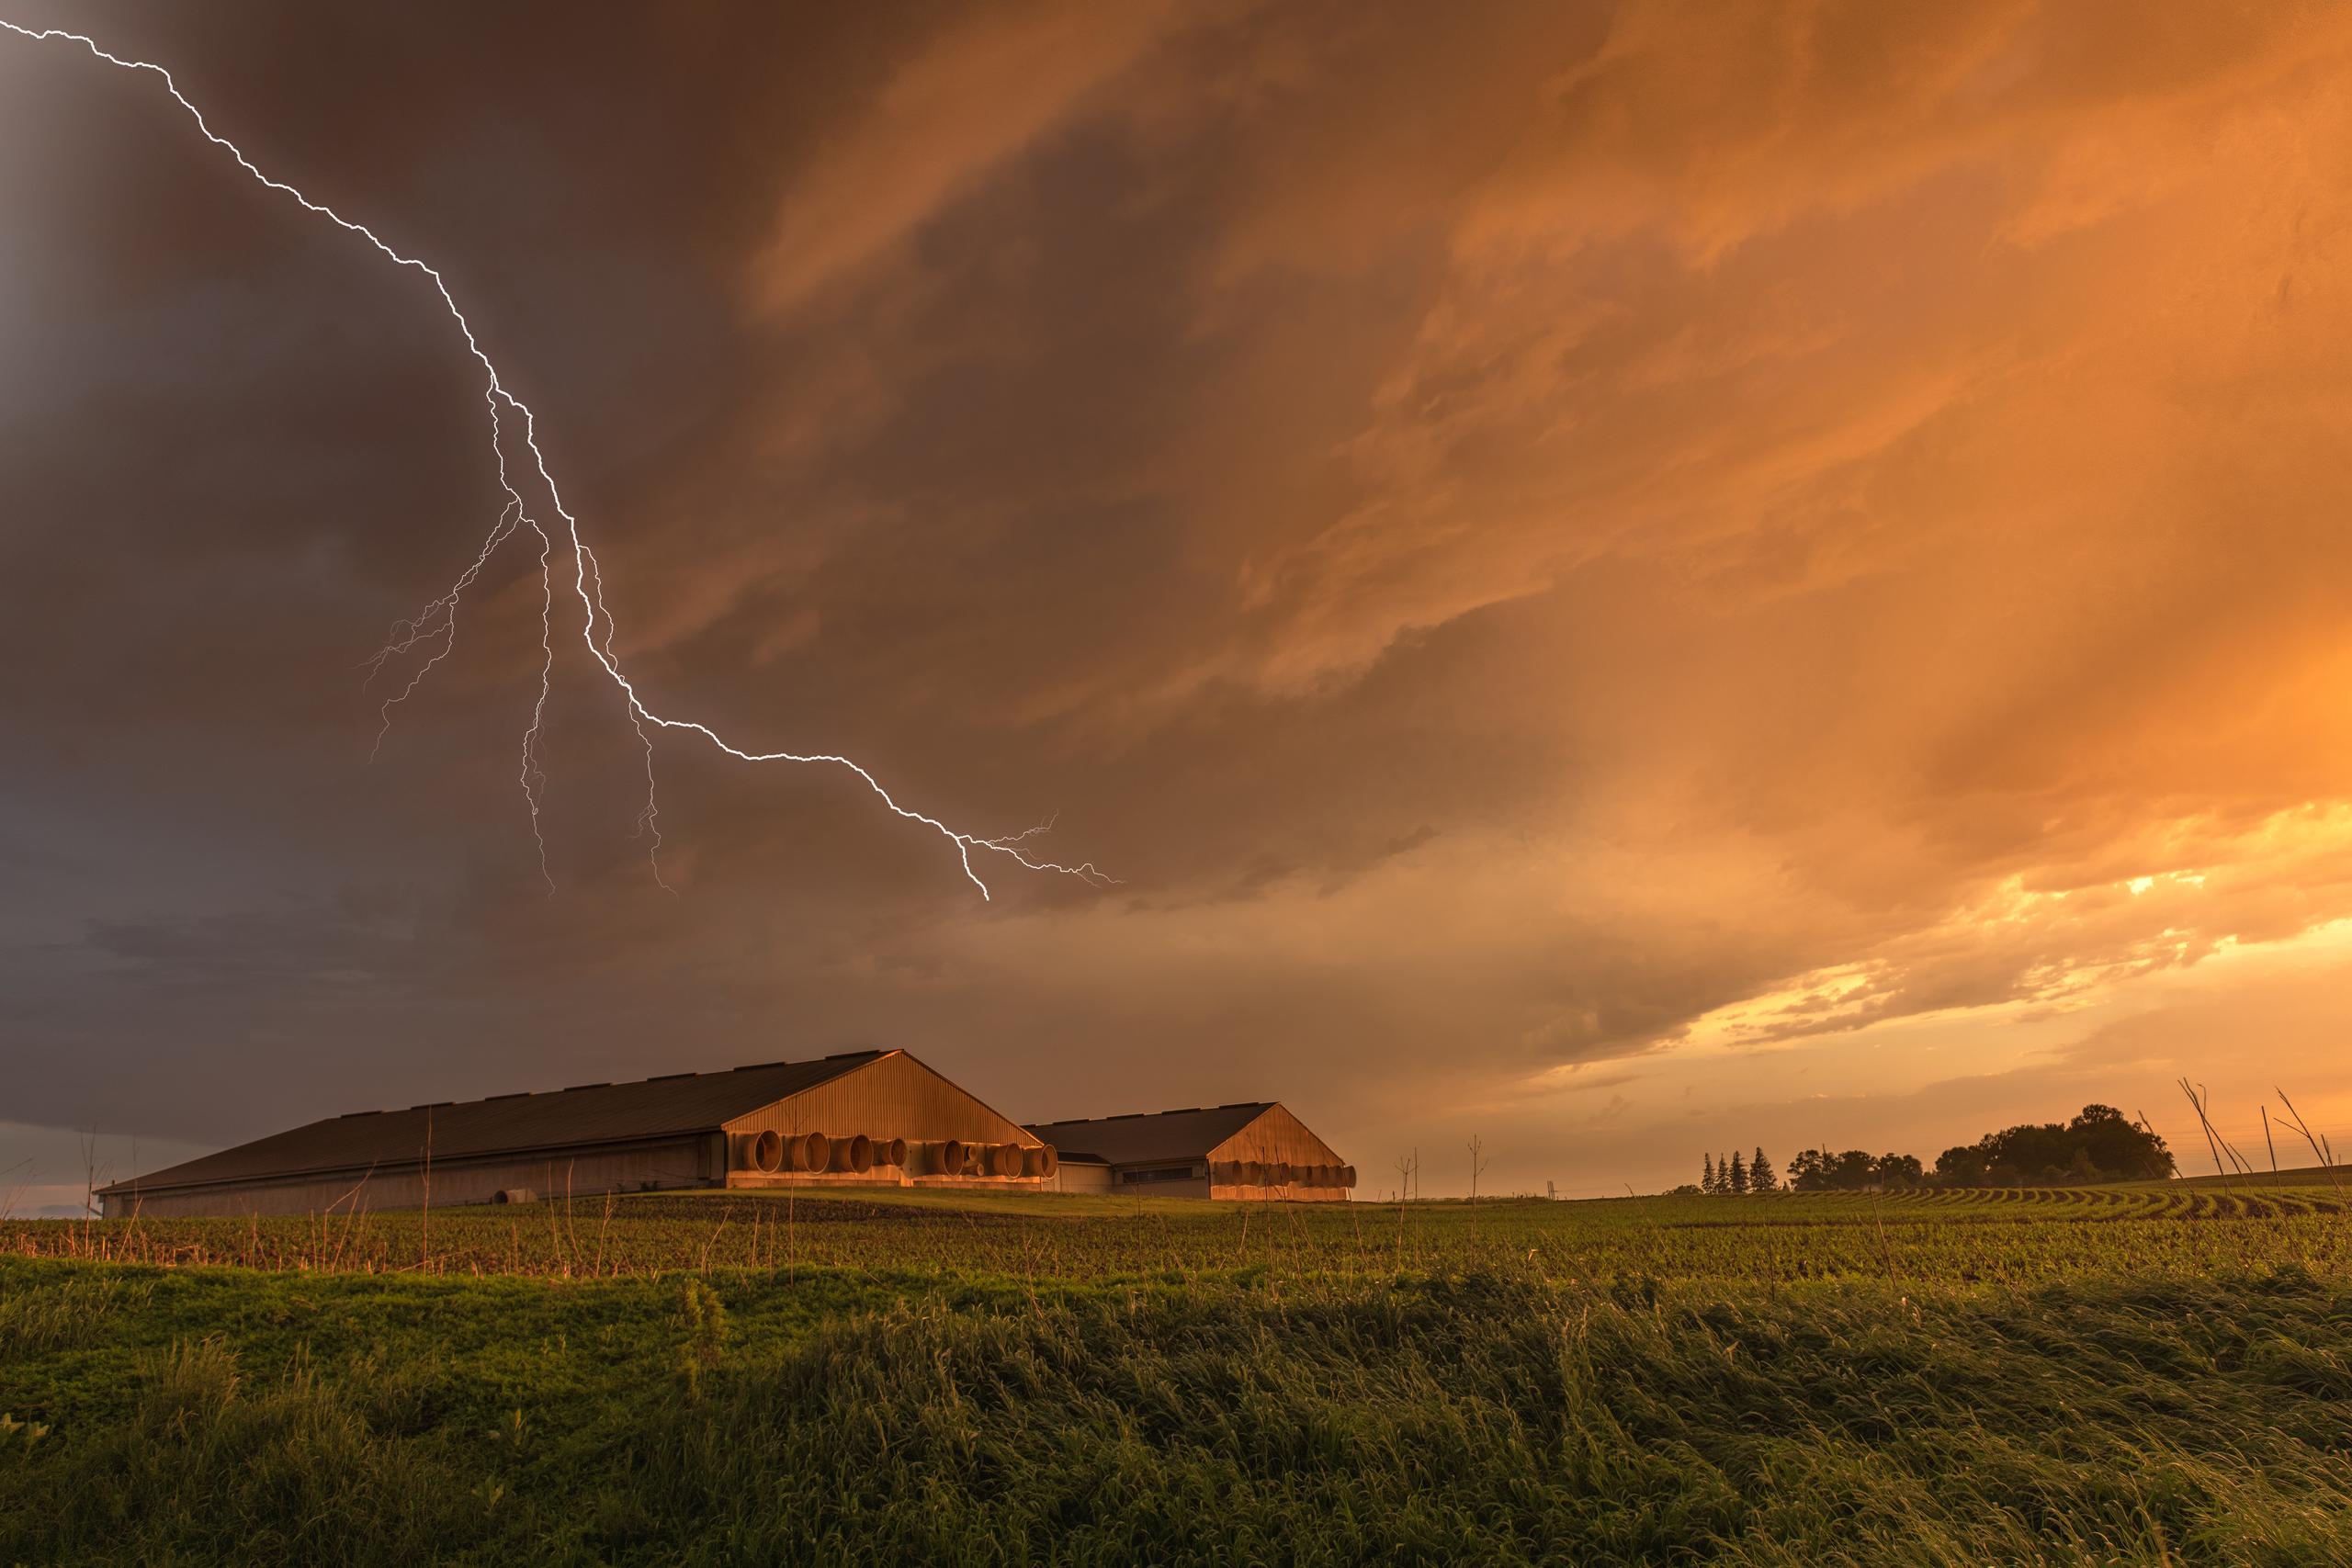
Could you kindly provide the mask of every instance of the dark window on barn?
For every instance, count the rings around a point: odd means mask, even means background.
[[[1122,1182],[1132,1184],[1192,1179],[1197,1175],[1196,1168],[1190,1166],[1183,1166],[1129,1170],[1121,1172]]]

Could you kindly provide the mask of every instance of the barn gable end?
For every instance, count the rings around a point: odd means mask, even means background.
[[[1103,1190],[1238,1200],[1343,1201],[1355,1181],[1355,1171],[1287,1109],[1276,1102],[1244,1102],[1223,1106],[1031,1125],[1030,1131],[1070,1156],[1074,1170],[1080,1156],[1091,1156],[1102,1167]]]

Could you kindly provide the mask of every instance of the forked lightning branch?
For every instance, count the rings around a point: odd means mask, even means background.
[[[482,373],[492,454],[503,506],[476,557],[443,595],[398,626],[370,665],[379,672],[397,660],[414,659],[407,682],[383,704],[384,724],[454,646],[460,600],[505,543],[525,531],[537,541],[542,604],[542,652],[538,692],[522,743],[518,775],[542,866],[552,888],[540,818],[545,774],[540,750],[556,652],[560,577],[578,602],[580,641],[621,695],[645,750],[647,792],[639,824],[649,838],[657,879],[660,841],[651,728],[689,732],[741,762],[823,764],[851,772],[897,817],[932,829],[956,847],[966,877],[988,898],[990,888],[975,867],[974,852],[1000,855],[1028,870],[1071,876],[1102,886],[1112,880],[1090,863],[1068,864],[1034,858],[1023,846],[1041,829],[991,837],[967,832],[900,803],[865,766],[842,754],[742,749],[703,723],[658,712],[649,705],[614,653],[615,626],[605,602],[599,562],[563,498],[537,440],[534,412],[507,386],[437,268],[389,244],[369,228],[265,173],[237,144],[216,131],[163,66],[114,55],[83,34],[57,28],[37,29],[0,18],[0,28],[31,42],[77,44],[107,66],[154,74],[206,141],[223,151],[252,178],[364,241],[385,258],[428,279]],[[553,525],[537,514],[509,468],[511,439],[537,481]],[[518,436],[510,436],[503,413],[519,420]]]

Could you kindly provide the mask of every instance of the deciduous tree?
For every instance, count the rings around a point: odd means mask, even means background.
[[[1974,1144],[1947,1149],[1938,1160],[1933,1174],[1939,1184],[1969,1186],[2081,1182],[2119,1179],[2161,1179],[2174,1174],[2174,1160],[2162,1137],[2111,1107],[2094,1103],[2066,1123],[2019,1124],[1984,1136]]]

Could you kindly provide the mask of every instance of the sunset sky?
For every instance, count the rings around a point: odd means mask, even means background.
[[[242,175],[148,77],[0,34],[0,1198],[79,1202],[81,1129],[99,1129],[116,1175],[335,1111],[898,1044],[1023,1121],[1279,1098],[1358,1164],[1370,1197],[1418,1145],[1430,1194],[1462,1190],[1477,1133],[1495,1188],[1600,1194],[1695,1179],[1703,1152],[1858,1145],[1920,1154],[2100,1100],[2148,1115],[2188,1168],[2211,1167],[2175,1079],[2199,1079],[2251,1159],[2272,1085],[2352,1147],[2352,9],[2265,5],[1260,5],[770,8],[0,5],[157,64],[262,165],[436,265],[518,395],[602,564],[619,657],[651,704],[757,748],[847,752],[916,808],[988,834],[1053,821],[1049,852],[1107,869],[1113,889],[991,866],[984,902],[935,833],[895,819],[841,771],[736,763],[685,735],[658,739],[665,894],[634,830],[643,765],[618,695],[561,623],[545,757],[549,895],[515,775],[541,658],[537,547],[509,544],[469,597],[455,649],[376,739],[368,656],[464,570],[500,511],[479,375],[426,282]]]

